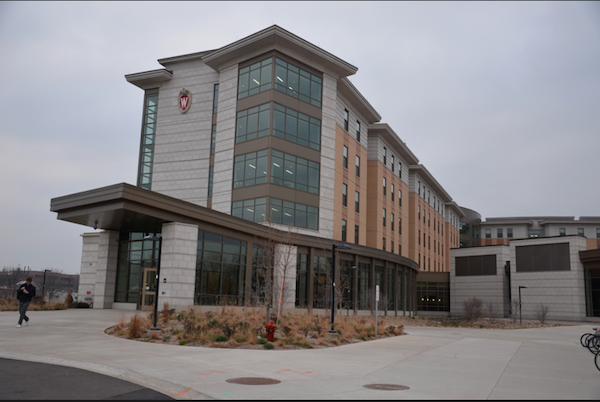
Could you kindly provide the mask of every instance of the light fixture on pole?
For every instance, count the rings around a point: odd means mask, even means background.
[[[348,274],[348,282],[349,280],[347,291],[347,316],[349,316],[349,300],[350,290],[352,286],[351,275],[350,277],[351,271],[352,270],[354,270],[358,268],[355,266],[347,266]]]
[[[158,257],[157,266],[156,281],[156,285],[154,303],[154,319],[153,326],[150,330],[160,330],[157,326],[158,301],[159,291],[160,266],[162,243],[162,238],[154,235],[146,235],[142,240],[150,240],[154,242],[158,241]]]
[[[522,322],[521,305],[521,289],[523,289],[528,288],[525,286],[519,286],[519,307],[520,323],[521,327],[522,326]]]
[[[43,282],[42,297],[42,302],[41,300],[42,305],[44,304],[45,294],[45,290],[46,274],[47,272],[51,272],[51,270],[45,269],[44,272]]]
[[[335,304],[335,255],[336,249],[351,249],[351,247],[345,244],[339,245],[332,244],[332,279],[331,284],[332,282],[331,291],[331,329],[328,333],[335,333],[334,326]]]

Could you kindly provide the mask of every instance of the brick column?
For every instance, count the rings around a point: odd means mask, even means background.
[[[159,284],[158,310],[162,310],[165,303],[169,303],[169,307],[178,311],[194,306],[194,299],[196,264],[198,229],[196,225],[173,222],[162,225],[162,243]]]
[[[94,291],[93,294],[93,308],[104,309],[111,309],[114,299],[118,257],[118,246],[119,232],[115,231],[104,231],[99,233],[98,240],[97,262]]]

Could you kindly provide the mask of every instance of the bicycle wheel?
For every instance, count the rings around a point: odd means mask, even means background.
[[[587,346],[591,353],[597,354],[600,350],[600,336],[596,336],[594,335],[587,340]]]
[[[583,347],[587,347],[587,338],[591,336],[593,336],[594,335],[590,333],[586,333],[582,335],[580,339],[580,342]]]
[[[600,357],[599,359],[600,353],[596,353],[595,358],[594,357],[595,364],[598,370],[600,371]]]

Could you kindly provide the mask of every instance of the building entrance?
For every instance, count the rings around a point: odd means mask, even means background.
[[[154,304],[156,298],[157,278],[157,268],[144,268],[142,276],[142,287],[140,309],[143,310],[151,310]]]

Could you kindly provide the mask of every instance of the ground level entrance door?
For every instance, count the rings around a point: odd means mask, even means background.
[[[156,298],[157,280],[157,268],[145,268],[143,271],[142,280],[141,305],[141,310],[151,310],[154,304]]]

